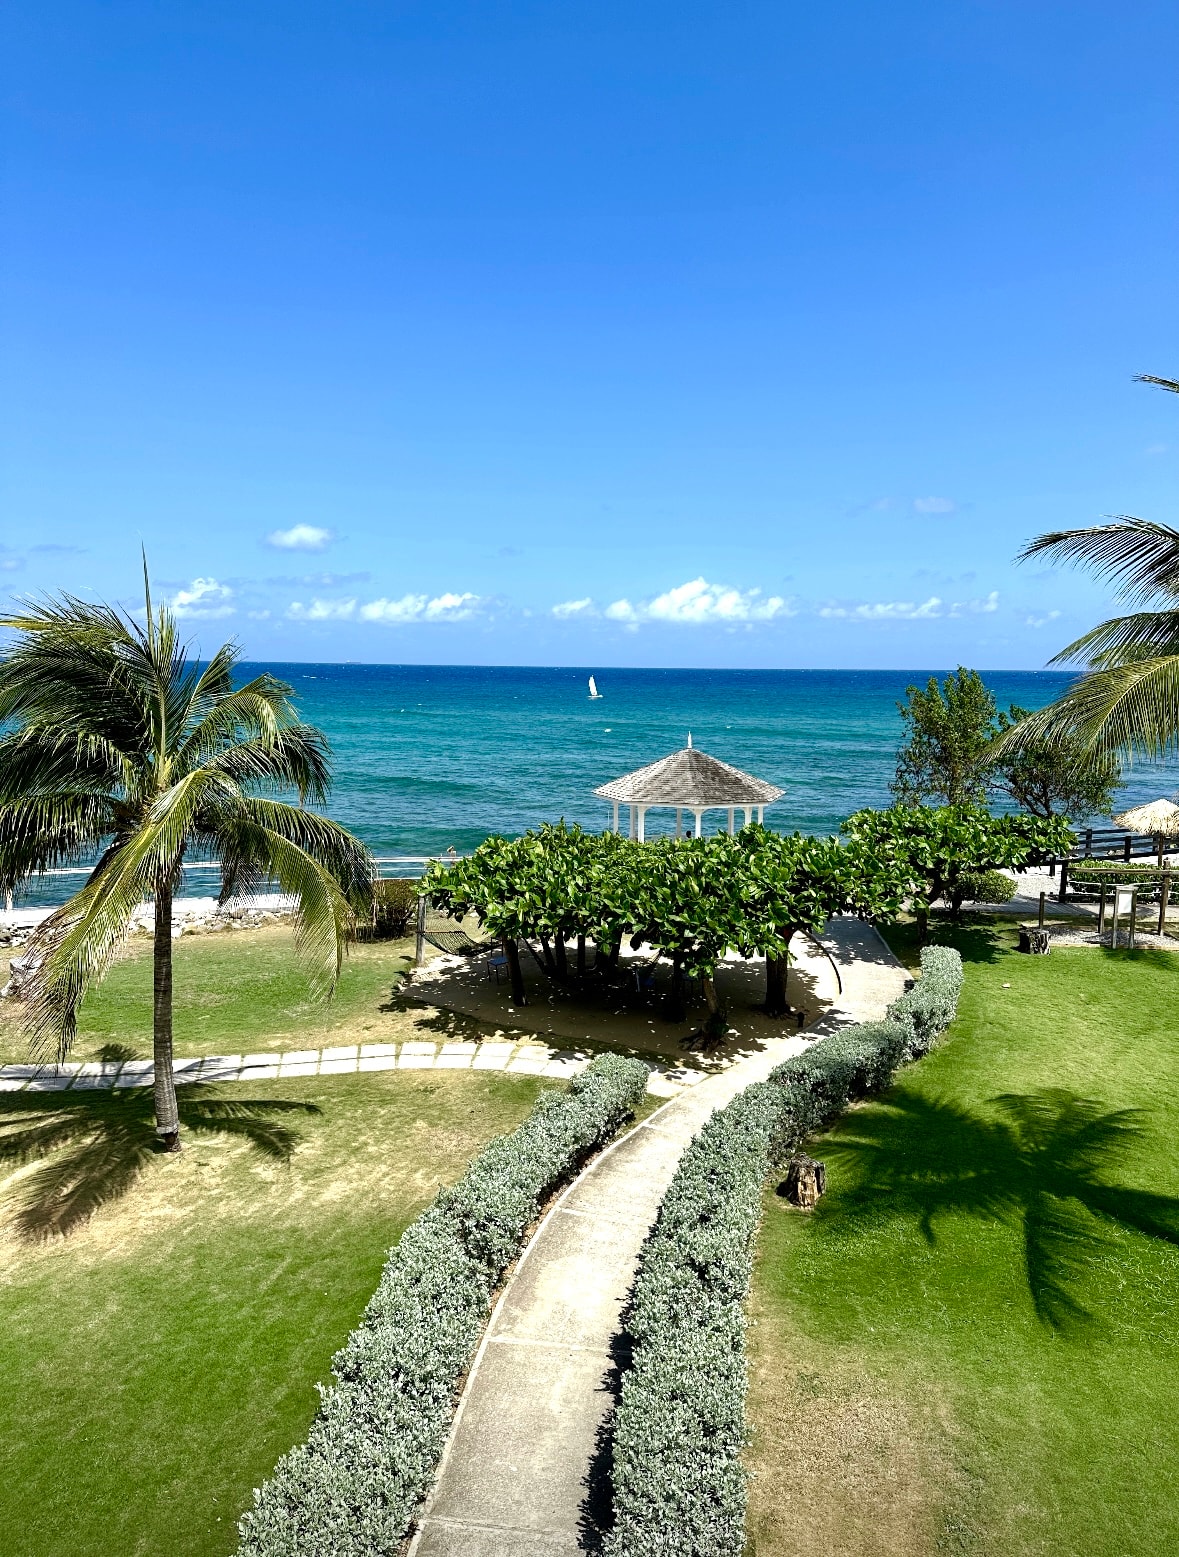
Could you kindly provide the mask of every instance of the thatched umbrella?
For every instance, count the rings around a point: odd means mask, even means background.
[[[1132,833],[1148,833],[1153,836],[1161,865],[1165,841],[1179,837],[1179,806],[1167,799],[1161,799],[1131,808],[1113,818],[1114,823]]]

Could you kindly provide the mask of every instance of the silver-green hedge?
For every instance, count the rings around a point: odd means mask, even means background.
[[[947,948],[929,948],[922,955],[922,980],[891,1007],[884,1020],[838,1031],[774,1070],[767,1083],[750,1086],[708,1122],[685,1153],[643,1252],[627,1319],[633,1361],[623,1380],[614,1426],[612,1478],[614,1524],[605,1541],[606,1557],[740,1557],[745,1548],[746,1487],[740,1455],[746,1440],[745,1306],[767,1165],[782,1160],[857,1099],[887,1087],[899,1065],[926,1051],[955,1014],[962,978],[960,957]]]
[[[496,1138],[406,1231],[388,1258],[381,1281],[358,1326],[332,1361],[337,1384],[321,1388],[321,1406],[306,1441],[284,1456],[239,1524],[240,1557],[384,1557],[399,1551],[445,1445],[461,1378],[471,1361],[487,1317],[492,1294],[547,1194],[593,1149],[611,1137],[643,1096],[649,1069],[639,1061],[602,1055],[564,1091],[542,1092],[529,1119],[511,1134]]]

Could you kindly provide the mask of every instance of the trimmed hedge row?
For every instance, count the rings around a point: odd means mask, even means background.
[[[892,1004],[885,1019],[840,1031],[775,1069],[767,1083],[750,1086],[708,1122],[684,1155],[643,1253],[626,1324],[633,1348],[632,1365],[624,1376],[613,1436],[614,1526],[605,1541],[607,1557],[740,1557],[745,1548],[746,1486],[740,1455],[746,1441],[745,1311],[764,1180],[770,1162],[782,1162],[807,1138],[830,1123],[855,1099],[886,1088],[899,1065],[926,1052],[955,1014],[962,981],[961,959],[951,948],[931,947],[922,952],[922,976],[913,989]]]
[[[407,1230],[393,1251],[359,1325],[332,1361],[337,1384],[321,1388],[321,1407],[305,1442],[284,1456],[239,1523],[239,1557],[372,1557],[399,1552],[421,1498],[429,1487],[449,1431],[459,1381],[470,1363],[486,1321],[492,1295],[546,1195],[594,1148],[610,1138],[643,1096],[649,1068],[635,1059],[602,1055],[563,1092],[542,1092],[529,1119],[512,1133],[494,1140]]]

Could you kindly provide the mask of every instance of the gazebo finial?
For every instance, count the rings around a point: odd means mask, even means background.
[[[687,736],[687,749],[692,749],[692,735],[689,729]]]

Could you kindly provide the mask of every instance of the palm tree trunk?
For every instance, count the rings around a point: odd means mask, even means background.
[[[166,1152],[180,1151],[178,1110],[173,1069],[173,1049],[172,886],[169,882],[158,885],[155,896],[153,971],[154,1104],[157,1131]]]

